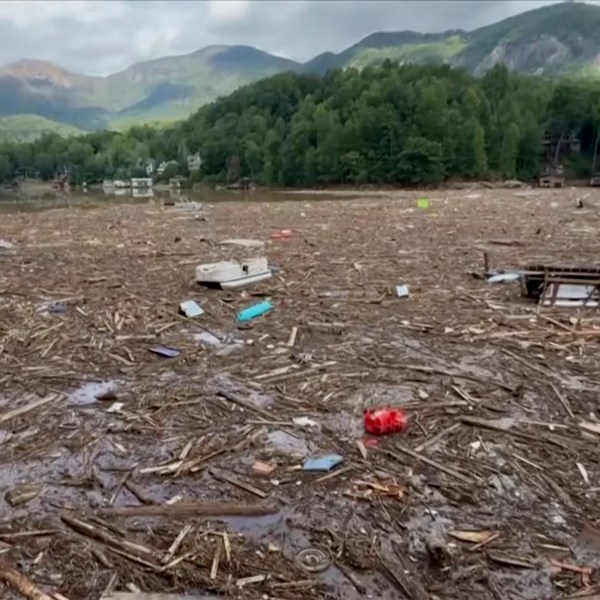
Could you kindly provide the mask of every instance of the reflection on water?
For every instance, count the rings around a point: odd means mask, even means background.
[[[261,191],[220,191],[207,189],[198,191],[182,190],[132,189],[122,189],[90,191],[74,190],[68,194],[56,192],[46,192],[42,194],[24,196],[0,190],[0,213],[39,211],[57,208],[73,207],[82,208],[93,208],[105,205],[124,204],[144,204],[157,205],[185,201],[193,201],[201,203],[212,203],[232,201],[248,201],[253,202],[325,200],[340,197],[329,193],[294,192],[259,190]],[[357,190],[356,194],[344,195],[344,198],[365,196]]]

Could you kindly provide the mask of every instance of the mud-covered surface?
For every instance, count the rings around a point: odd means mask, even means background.
[[[598,397],[600,320],[596,311],[543,309],[520,297],[518,284],[491,285],[471,275],[483,270],[482,252],[488,250],[492,268],[535,263],[599,266],[600,192],[582,189],[553,191],[486,190],[431,193],[429,209],[416,208],[420,194],[395,192],[361,199],[216,204],[203,222],[177,209],[156,204],[2,215],[0,237],[15,246],[0,256],[0,578],[1,598],[21,598],[6,569],[19,572],[35,587],[59,598],[96,600],[109,591],[183,592],[235,598],[544,599],[585,597],[600,593],[600,491]],[[277,276],[243,291],[205,290],[194,285],[194,265],[225,258],[219,240],[236,237],[263,239]],[[403,407],[409,418],[406,431],[375,439],[364,433],[363,410],[383,406]],[[236,327],[235,313],[267,296],[275,309],[247,325]],[[328,473],[302,470],[305,459],[335,452],[344,461]],[[206,313],[194,321],[177,314],[180,301],[195,299]],[[168,360],[149,351],[160,344],[182,352]],[[297,557],[305,549],[319,550],[306,569]],[[228,516],[223,504],[243,506],[244,516]],[[395,285],[408,284],[409,298],[397,298]],[[271,239],[280,229],[292,229],[291,239]]]

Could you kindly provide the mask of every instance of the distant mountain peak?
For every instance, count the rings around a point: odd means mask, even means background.
[[[10,64],[0,69],[0,77],[7,77],[16,79],[25,82],[29,85],[46,88],[51,87],[63,89],[71,89],[78,78],[85,77],[70,72],[56,64],[47,61],[36,59],[23,59]]]
[[[31,76],[48,75],[48,74],[65,76],[66,75],[73,75],[69,71],[54,63],[48,61],[37,59],[23,59],[6,65],[0,69],[0,74],[13,74],[21,76]]]
[[[360,40],[355,46],[363,46],[375,48],[411,43],[416,43],[424,41],[433,41],[447,37],[464,34],[464,30],[448,30],[441,33],[423,33],[410,30],[404,30],[400,31],[382,31],[373,33]]]

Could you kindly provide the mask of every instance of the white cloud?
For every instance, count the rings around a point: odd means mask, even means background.
[[[0,0],[0,65],[27,57],[48,60],[71,70],[92,74],[105,74],[126,68],[136,62],[168,55],[188,53],[210,44],[245,44],[303,61],[327,50],[338,52],[377,30],[396,31],[410,29],[423,32],[437,32],[449,29],[472,29],[556,0],[395,0],[211,0],[205,1],[159,0],[152,1],[138,0]]]
[[[207,19],[208,23],[217,26],[224,24],[237,23],[241,22],[248,16],[251,6],[249,0],[209,0],[207,3]]]
[[[104,20],[110,17],[124,16],[127,11],[127,2],[120,0],[109,2],[82,0],[59,1],[55,0],[31,0],[25,2],[21,0],[1,0],[0,5],[0,18],[8,19],[20,27],[25,28],[41,23],[60,19],[66,17],[72,18],[82,23],[92,23],[98,20]]]

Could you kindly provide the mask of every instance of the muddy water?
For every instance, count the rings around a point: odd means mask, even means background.
[[[393,556],[401,546],[410,562],[418,562],[421,575],[428,578],[431,567],[425,542],[432,529],[498,529],[511,541],[510,552],[517,557],[528,555],[536,541],[568,546],[581,563],[595,568],[599,559],[590,543],[578,543],[579,526],[561,503],[548,498],[542,512],[531,509],[540,503],[539,491],[509,465],[511,448],[493,439],[484,444],[471,444],[471,459],[485,463],[488,475],[477,502],[463,501],[458,508],[436,473],[418,471],[401,463],[389,466],[388,473],[374,473],[383,483],[398,476],[410,483],[415,501],[399,508],[387,504],[388,520],[377,515],[369,503],[349,503],[343,493],[352,489],[354,476],[341,474],[328,486],[316,486],[310,476],[298,470],[280,469],[276,478],[256,482],[281,502],[281,512],[267,517],[221,519],[252,548],[272,548],[291,564],[299,551],[309,548],[328,548],[334,564],[314,577],[337,592],[335,598],[356,599],[363,597],[359,590],[365,588],[372,597],[403,598],[372,565],[371,545],[377,535],[383,556]],[[167,463],[180,454],[183,440],[169,432],[156,444],[149,437],[135,441],[143,432],[143,422],[135,418],[135,400],[154,388],[159,397],[168,391],[169,382],[148,382],[118,382],[113,380],[74,383],[63,403],[37,429],[26,422],[22,430],[13,430],[10,451],[0,465],[0,486],[11,491],[38,485],[40,494],[26,503],[12,507],[6,498],[0,498],[0,511],[14,519],[41,518],[69,506],[95,509],[106,505],[123,474],[137,467],[140,473],[135,481],[156,504],[183,495],[189,498],[218,497],[225,492],[207,470],[179,480],[144,473],[145,468]],[[387,403],[410,405],[416,401],[415,389],[400,381],[393,385],[367,382],[334,406],[314,416],[317,428],[282,427],[280,423],[269,425],[259,444],[241,454],[223,455],[213,464],[221,472],[248,472],[255,460],[300,463],[309,455],[337,450],[334,445],[361,438],[361,412],[376,398]],[[494,569],[490,575],[496,587],[514,592],[503,597],[536,600],[553,597],[552,573],[546,564],[535,562],[530,570]],[[225,371],[208,379],[199,374],[208,392],[217,388],[235,391],[256,406],[266,410],[277,403],[276,395],[245,388]],[[448,588],[470,578],[476,564],[466,561],[452,570]],[[494,426],[509,430],[516,424],[514,413],[488,420]],[[237,411],[227,418],[227,428],[240,431],[247,417]],[[125,488],[114,501],[117,506],[136,503],[136,498]],[[34,456],[17,457],[19,452],[26,452],[33,434],[41,445]],[[116,398],[125,405],[122,414],[107,411]],[[481,365],[479,375],[491,381],[497,372]],[[190,428],[189,416],[175,412],[172,417]],[[477,355],[460,347],[466,365]],[[194,374],[187,373],[186,388],[195,386]],[[140,533],[154,523],[139,519]],[[354,583],[340,570],[353,568]],[[336,562],[337,548],[343,548],[344,560]],[[435,387],[420,386],[435,399]],[[476,598],[488,598],[480,583]],[[405,353],[413,352],[414,344],[405,344]],[[217,431],[221,445],[227,432]],[[200,342],[210,346],[214,339],[203,338]],[[456,451],[442,442],[442,448],[449,453]],[[450,540],[449,547],[456,552],[459,546]],[[129,526],[137,532],[138,519]],[[527,536],[516,534],[527,526]],[[351,458],[350,446],[343,452]],[[127,429],[136,422],[137,430]]]
[[[412,373],[371,370],[369,379],[354,380],[334,398],[312,394],[316,387],[290,388],[288,400],[280,389],[247,387],[227,371],[234,360],[245,361],[256,347],[236,340],[256,339],[257,332],[239,331],[225,339],[225,329],[184,333],[218,364],[218,373],[198,368],[198,364],[131,377],[129,382],[112,382],[107,373],[94,373],[104,380],[92,381],[91,375],[68,383],[64,399],[42,420],[32,415],[0,430],[0,489],[11,490],[34,485],[41,487],[38,497],[13,507],[1,496],[0,512],[8,519],[50,519],[57,525],[57,511],[72,507],[80,514],[112,503],[116,506],[139,504],[138,498],[120,484],[126,474],[156,504],[175,499],[241,498],[246,492],[222,485],[211,475],[211,469],[250,481],[282,509],[271,517],[224,519],[232,533],[246,537],[249,553],[278,554],[268,549],[275,546],[289,564],[303,548],[328,548],[335,557],[344,543],[342,565],[372,597],[400,599],[408,596],[389,585],[377,569],[372,549],[380,546],[383,557],[404,557],[405,568],[435,587],[437,598],[491,598],[484,575],[503,593],[494,598],[556,598],[548,561],[538,561],[540,544],[569,547],[578,563],[595,568],[600,565],[596,545],[578,541],[582,513],[595,514],[585,496],[595,494],[580,485],[572,493],[581,506],[575,510],[548,493],[537,473],[547,457],[537,454],[535,444],[509,438],[499,430],[527,430],[525,421],[558,420],[533,384],[520,397],[506,392],[497,383],[516,384],[521,376],[498,350],[441,343],[433,336],[412,337],[390,324],[347,334],[345,340],[367,356],[375,350],[381,362],[416,363],[478,379],[454,381]],[[428,435],[442,431],[447,422],[473,410],[452,395],[451,382],[472,393],[472,403],[484,402],[496,410],[482,414],[495,431],[475,431],[462,426],[455,439],[449,436],[420,451],[441,464],[455,465],[464,475],[471,464],[480,483],[472,491],[435,470],[404,457],[392,463],[369,448],[369,462],[362,463],[355,442],[363,437],[362,411],[377,403],[402,406],[411,412],[408,432],[376,443],[393,451],[396,444],[413,448],[423,439],[419,432],[424,425]],[[448,537],[448,548],[458,556],[456,564],[435,572],[425,543],[431,531],[440,527],[447,531],[455,529],[498,530],[502,535],[489,549],[519,559],[535,557],[531,570],[489,561]],[[307,456],[338,451],[353,471],[337,471],[333,479],[318,483],[321,476],[303,473],[299,466]],[[166,476],[151,470],[175,462],[190,442],[194,442],[191,456],[213,456],[202,471],[179,477]],[[364,478],[385,485],[399,481],[408,488],[404,498],[349,499],[345,494],[361,491]],[[350,599],[364,597],[335,564],[316,577],[336,593],[325,597]],[[234,392],[262,411],[273,411],[273,422],[240,410],[218,396],[219,389]],[[563,471],[575,472],[574,460],[584,461],[595,485],[597,467],[584,454],[554,461],[559,482]],[[306,354],[325,354],[323,358],[346,359],[316,335],[306,341]],[[91,195],[69,205],[83,208],[109,202],[161,202],[159,198],[104,199]],[[255,461],[279,464],[272,477],[259,478],[251,472]],[[157,522],[138,519],[127,523],[134,540]],[[252,430],[261,435],[241,452],[228,452]],[[199,202],[239,200],[237,193],[192,197]],[[291,426],[292,416],[316,420],[316,427]],[[215,357],[235,347],[236,357],[217,363]],[[278,196],[256,194],[252,200],[276,200]],[[342,289],[330,295],[343,301],[349,294]],[[266,355],[259,371],[267,369],[272,357]],[[364,368],[348,361],[348,372]],[[108,410],[120,402],[123,409],[114,413]],[[298,395],[311,401],[294,404]],[[293,195],[297,199],[314,199],[309,195]],[[580,381],[572,375],[573,391]],[[28,547],[27,556],[38,555]]]
[[[0,192],[0,213],[40,211],[56,208],[95,208],[101,206],[127,204],[147,204],[152,205],[167,202],[181,202],[186,200],[192,202],[208,203],[248,201],[253,202],[302,201],[328,200],[337,198],[350,199],[368,196],[368,193],[358,191],[329,193],[319,193],[307,191],[296,192],[276,191],[264,191],[242,192],[207,190],[198,191],[186,190],[181,193],[165,191],[155,191],[145,194],[132,194],[130,189],[124,194],[110,194],[95,190],[87,192],[77,190],[66,194],[49,194],[26,197],[20,195]]]

